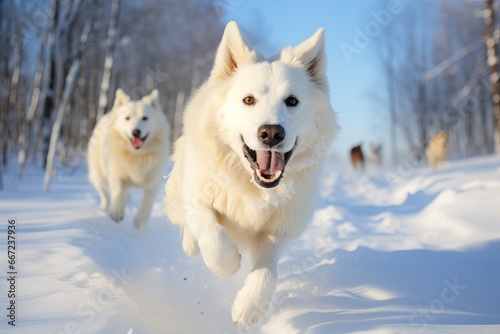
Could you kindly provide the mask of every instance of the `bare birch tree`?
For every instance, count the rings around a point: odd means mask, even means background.
[[[115,47],[119,14],[120,10],[120,4],[121,0],[113,0],[111,10],[111,20],[109,24],[108,32],[107,36],[106,53],[104,64],[103,74],[100,89],[97,114],[97,119],[100,119],[104,113],[108,105],[108,100],[111,77],[111,73],[113,68],[113,56]]]
[[[29,151],[31,146],[31,136],[33,129],[33,124],[37,112],[39,108],[39,104],[41,96],[42,84],[42,76],[44,69],[48,69],[50,62],[46,61],[45,52],[45,46],[47,41],[47,37],[51,29],[51,25],[47,25],[42,33],[40,41],[40,46],[36,68],[33,81],[33,88],[28,109],[26,113],[26,119],[23,130],[21,132],[19,139],[19,149],[18,160],[19,168],[18,173],[19,177],[23,176],[28,160]],[[52,20],[53,13],[48,17]]]
[[[490,72],[490,79],[491,83],[494,131],[493,139],[495,152],[500,155],[500,77],[498,59],[499,31],[495,26],[496,22],[496,11],[498,4],[491,0],[485,0],[485,9],[484,13],[486,24],[486,31],[484,39],[487,49],[487,62]]]
[[[86,23],[79,41],[77,54],[76,54],[67,76],[61,102],[59,103],[55,121],[52,127],[50,142],[44,180],[44,190],[47,191],[50,189],[50,184],[52,176],[55,154],[60,131],[63,118],[70,101],[71,95],[73,92],[74,86],[81,66],[83,49],[86,45],[91,28],[91,22],[90,20]]]
[[[18,91],[18,87],[21,69],[21,45],[22,43],[20,38],[16,37],[14,40],[14,62],[10,84],[8,110],[11,115],[16,111],[17,95]],[[12,127],[12,120],[8,118],[7,123]]]
[[[49,36],[48,54],[46,72],[46,89],[43,96],[42,113],[42,120],[39,131],[42,137],[42,146],[43,166],[46,167],[47,163],[47,159],[50,137],[50,130],[52,114],[53,109],[56,104],[56,60],[57,56],[56,49],[56,37],[61,5],[59,1],[54,0],[54,14],[52,18],[52,24]]]
[[[60,175],[69,175],[85,161],[87,143],[97,118],[100,97],[112,98],[115,89],[120,86],[135,98],[139,98],[157,87],[161,93],[160,97],[166,113],[172,124],[182,116],[184,99],[201,82],[208,76],[213,58],[223,30],[223,24],[218,13],[211,2],[184,2],[175,0],[155,1],[114,0],[115,5],[110,1],[100,0],[84,1],[80,0],[68,1],[23,2],[8,0],[0,0],[0,110],[0,146],[3,163],[7,163],[8,157],[17,154],[18,159],[9,160],[19,175],[23,175],[30,164],[45,168],[44,189],[49,189],[54,170]],[[20,35],[18,47],[21,52],[16,56],[13,30],[18,22],[27,22],[33,30],[30,36]],[[92,23],[85,48],[81,48],[82,30],[89,19]],[[177,121],[175,133],[181,133],[181,124]],[[16,62],[21,70],[14,72]],[[13,87],[12,82],[17,83],[17,88]],[[17,95],[17,101],[10,99]],[[23,46],[28,52],[22,52]],[[10,163],[3,170],[10,168]]]
[[[395,18],[388,29],[405,34],[404,43],[392,50],[392,61],[396,61],[393,72],[387,69],[387,59],[382,57],[383,72],[388,81],[394,76],[397,105],[397,126],[409,149],[423,154],[426,142],[439,130],[446,130],[450,136],[451,157],[467,157],[492,152],[493,139],[500,138],[498,134],[494,135],[493,127],[498,128],[500,105],[500,84],[498,60],[498,39],[500,35],[495,18],[499,10],[495,0],[481,0],[467,3],[451,1],[423,4],[419,2],[410,4],[409,10]],[[378,46],[387,53],[387,40]],[[482,20],[476,19],[480,11]],[[485,6],[493,6],[488,10],[484,11]]]
[[[3,134],[0,138],[0,164],[6,167],[7,161],[7,148],[8,136],[6,131],[8,131],[7,117],[8,111],[8,91],[10,75],[9,63],[10,57],[9,43],[10,35],[9,37],[10,22],[13,17],[6,14],[10,11],[7,1],[3,0],[0,0],[0,36],[4,36],[0,40],[0,47],[2,51],[0,54],[0,125]]]

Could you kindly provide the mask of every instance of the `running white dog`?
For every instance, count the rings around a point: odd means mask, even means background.
[[[170,128],[161,108],[157,89],[139,101],[132,101],[122,90],[117,89],[113,110],[102,117],[96,126],[90,139],[88,153],[89,179],[99,193],[101,210],[108,210],[112,219],[117,222],[123,219],[128,196],[127,189],[134,187],[144,189],[143,197],[134,219],[134,227],[139,228],[145,227],[149,219],[155,197],[161,184],[162,177],[166,171],[170,147],[169,141]]]
[[[312,37],[295,47],[287,47],[271,59],[265,59],[255,50],[250,49],[244,41],[235,22],[229,22],[216,55],[214,67],[208,80],[191,98],[184,115],[184,133],[175,144],[174,167],[166,185],[166,212],[172,222],[183,228],[183,250],[192,257],[200,251],[207,266],[218,275],[229,276],[240,268],[240,252],[246,248],[252,253],[253,267],[237,295],[232,308],[233,321],[242,326],[257,324],[266,316],[276,284],[278,255],[284,244],[299,235],[311,218],[318,189],[317,182],[322,157],[329,147],[337,127],[329,96],[329,88],[326,76],[326,60],[323,29],[318,30]]]

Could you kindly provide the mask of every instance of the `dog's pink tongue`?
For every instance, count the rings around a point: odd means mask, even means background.
[[[140,138],[134,138],[132,140],[131,138],[132,145],[135,146],[133,147],[137,149],[141,147],[142,147],[143,143],[143,140]]]
[[[271,151],[256,151],[257,161],[258,166],[261,173],[268,175],[273,175],[279,171],[284,169],[284,156],[282,153]]]

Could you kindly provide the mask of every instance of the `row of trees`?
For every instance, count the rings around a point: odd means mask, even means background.
[[[383,73],[387,81],[388,93],[387,105],[391,115],[392,141],[392,157],[396,160],[396,152],[405,152],[404,157],[411,155],[413,159],[423,159],[426,145],[437,131],[444,130],[449,133],[451,154],[456,157],[464,157],[495,152],[500,154],[500,90],[498,60],[498,41],[500,36],[497,19],[498,3],[492,0],[466,1],[406,2],[404,9],[385,30],[378,42],[378,47]],[[404,146],[395,144],[405,142]]]
[[[27,165],[48,166],[46,173],[46,189],[50,183],[50,176],[56,171],[70,173],[84,162],[87,143],[98,117],[109,110],[117,88],[122,88],[134,98],[139,98],[156,88],[160,91],[162,105],[171,123],[178,125],[180,112],[186,96],[208,75],[216,48],[223,30],[221,17],[223,6],[216,6],[210,1],[185,1],[81,0],[67,1],[59,0],[37,1],[0,0],[0,108],[0,168],[14,170],[22,177]],[[0,169],[0,190],[2,185]]]
[[[139,98],[156,88],[160,91],[162,104],[173,127],[173,135],[178,137],[180,116],[185,99],[208,75],[223,28],[221,20],[226,2],[206,0],[192,1],[76,0],[72,1],[54,0],[0,0],[0,117],[0,168],[9,169],[22,177],[27,165],[47,166],[47,186],[54,171],[70,173],[83,163],[88,139],[99,116],[109,110],[117,87],[121,87],[134,98]],[[452,154],[463,157],[500,151],[500,79],[498,63],[498,42],[500,34],[497,20],[498,0],[455,1],[445,0],[438,2],[430,1],[406,2],[403,11],[394,16],[377,41],[380,58],[388,89],[388,106],[391,111],[393,152],[411,150],[413,157],[422,158],[426,144],[437,130],[445,130],[450,134]],[[397,147],[402,137],[406,145]],[[250,39],[259,39],[259,31]],[[0,169],[0,189],[2,181]]]

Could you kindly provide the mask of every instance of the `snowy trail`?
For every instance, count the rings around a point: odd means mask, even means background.
[[[394,183],[382,174],[359,175],[335,172],[335,165],[327,169],[312,225],[299,240],[292,243],[280,261],[278,286],[272,306],[273,314],[261,328],[238,329],[233,326],[230,315],[231,303],[249,268],[247,262],[235,277],[228,279],[218,278],[205,268],[200,258],[189,258],[182,253],[177,228],[170,225],[162,211],[161,193],[157,198],[149,228],[141,232],[132,228],[132,216],[141,197],[133,192],[124,223],[116,224],[97,210],[97,197],[83,172],[56,180],[50,193],[42,193],[40,175],[33,175],[18,186],[0,193],[0,215],[4,235],[7,218],[16,218],[18,245],[18,317],[15,331],[2,320],[0,332],[31,333],[128,333],[131,328],[134,333],[403,333],[500,333],[500,238],[500,158],[488,157],[473,160],[452,162],[445,170],[433,172],[418,168]],[[6,305],[5,266],[1,266],[0,305]],[[6,254],[6,238],[1,238],[0,247],[2,254]]]
[[[132,191],[132,200],[127,209],[125,221],[120,224],[115,224],[97,209],[97,199],[84,174],[55,184],[51,193],[45,194],[37,184],[30,185],[25,192],[22,185],[19,192],[1,198],[2,216],[16,218],[18,230],[19,258],[19,306],[20,312],[17,333],[127,333],[131,327],[135,333],[194,333],[208,330],[215,333],[225,326],[229,331],[234,330],[228,311],[237,286],[230,290],[227,282],[212,282],[215,278],[203,265],[201,259],[191,259],[183,255],[178,238],[179,230],[168,222],[162,211],[161,193],[157,198],[149,228],[143,231],[136,231],[132,226],[132,217],[141,195]],[[0,328],[8,328],[3,322]],[[225,291],[233,291],[230,296]],[[2,249],[6,248],[2,240]]]

